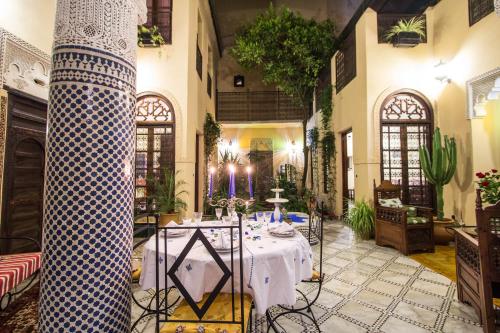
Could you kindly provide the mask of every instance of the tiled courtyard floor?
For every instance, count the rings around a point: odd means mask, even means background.
[[[483,331],[478,323],[478,318],[472,308],[458,302],[456,295],[456,285],[447,278],[429,270],[413,260],[400,254],[395,250],[376,246],[373,241],[355,241],[350,229],[339,223],[329,223],[325,228],[324,267],[326,277],[320,297],[313,310],[323,332],[435,332],[474,333]],[[315,330],[297,315],[291,315],[279,322],[283,332],[292,333],[315,332]],[[134,333],[154,332],[154,318],[140,322]],[[141,291],[138,285],[134,290],[136,297],[146,303],[151,296],[149,292]],[[267,332],[265,317],[259,317],[254,332]],[[308,295],[315,295],[315,286],[305,284],[298,287]],[[142,313],[136,305],[133,309],[133,321]]]

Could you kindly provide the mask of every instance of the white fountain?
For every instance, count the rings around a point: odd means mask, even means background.
[[[279,222],[280,218],[280,205],[289,201],[288,199],[282,198],[280,197],[280,193],[284,191],[284,189],[281,189],[277,187],[278,188],[271,189],[271,191],[275,193],[275,198],[270,198],[265,200],[270,203],[274,203],[275,207],[274,214],[274,220],[275,222]]]

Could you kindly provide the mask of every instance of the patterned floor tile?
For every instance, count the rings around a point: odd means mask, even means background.
[[[351,322],[359,321],[371,327],[383,313],[375,310],[358,303],[350,301],[341,307],[338,311],[338,313],[345,316],[350,318],[348,320],[353,321]]]
[[[399,302],[393,311],[394,313],[402,316],[406,318],[426,325],[430,327],[434,327],[438,319],[438,313],[413,305],[409,304],[405,302]]]
[[[400,333],[404,332],[419,333],[429,332],[428,330],[424,329],[402,320],[394,317],[392,317],[387,320],[381,328],[381,331],[387,333]]]

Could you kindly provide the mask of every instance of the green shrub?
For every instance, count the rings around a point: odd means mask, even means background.
[[[360,201],[357,201],[352,209],[350,210],[345,219],[346,224],[351,227],[353,231],[358,238],[366,240],[371,238],[374,232],[374,209],[364,200]]]

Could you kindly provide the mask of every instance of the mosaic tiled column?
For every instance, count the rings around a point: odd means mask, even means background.
[[[133,222],[133,171],[134,149],[135,62],[138,15],[144,13],[145,2],[137,0],[58,0],[55,26],[49,101],[48,131],[46,149],[45,194],[43,232],[43,259],[39,313],[39,333],[70,332],[128,332],[130,328],[131,297],[130,282]]]

